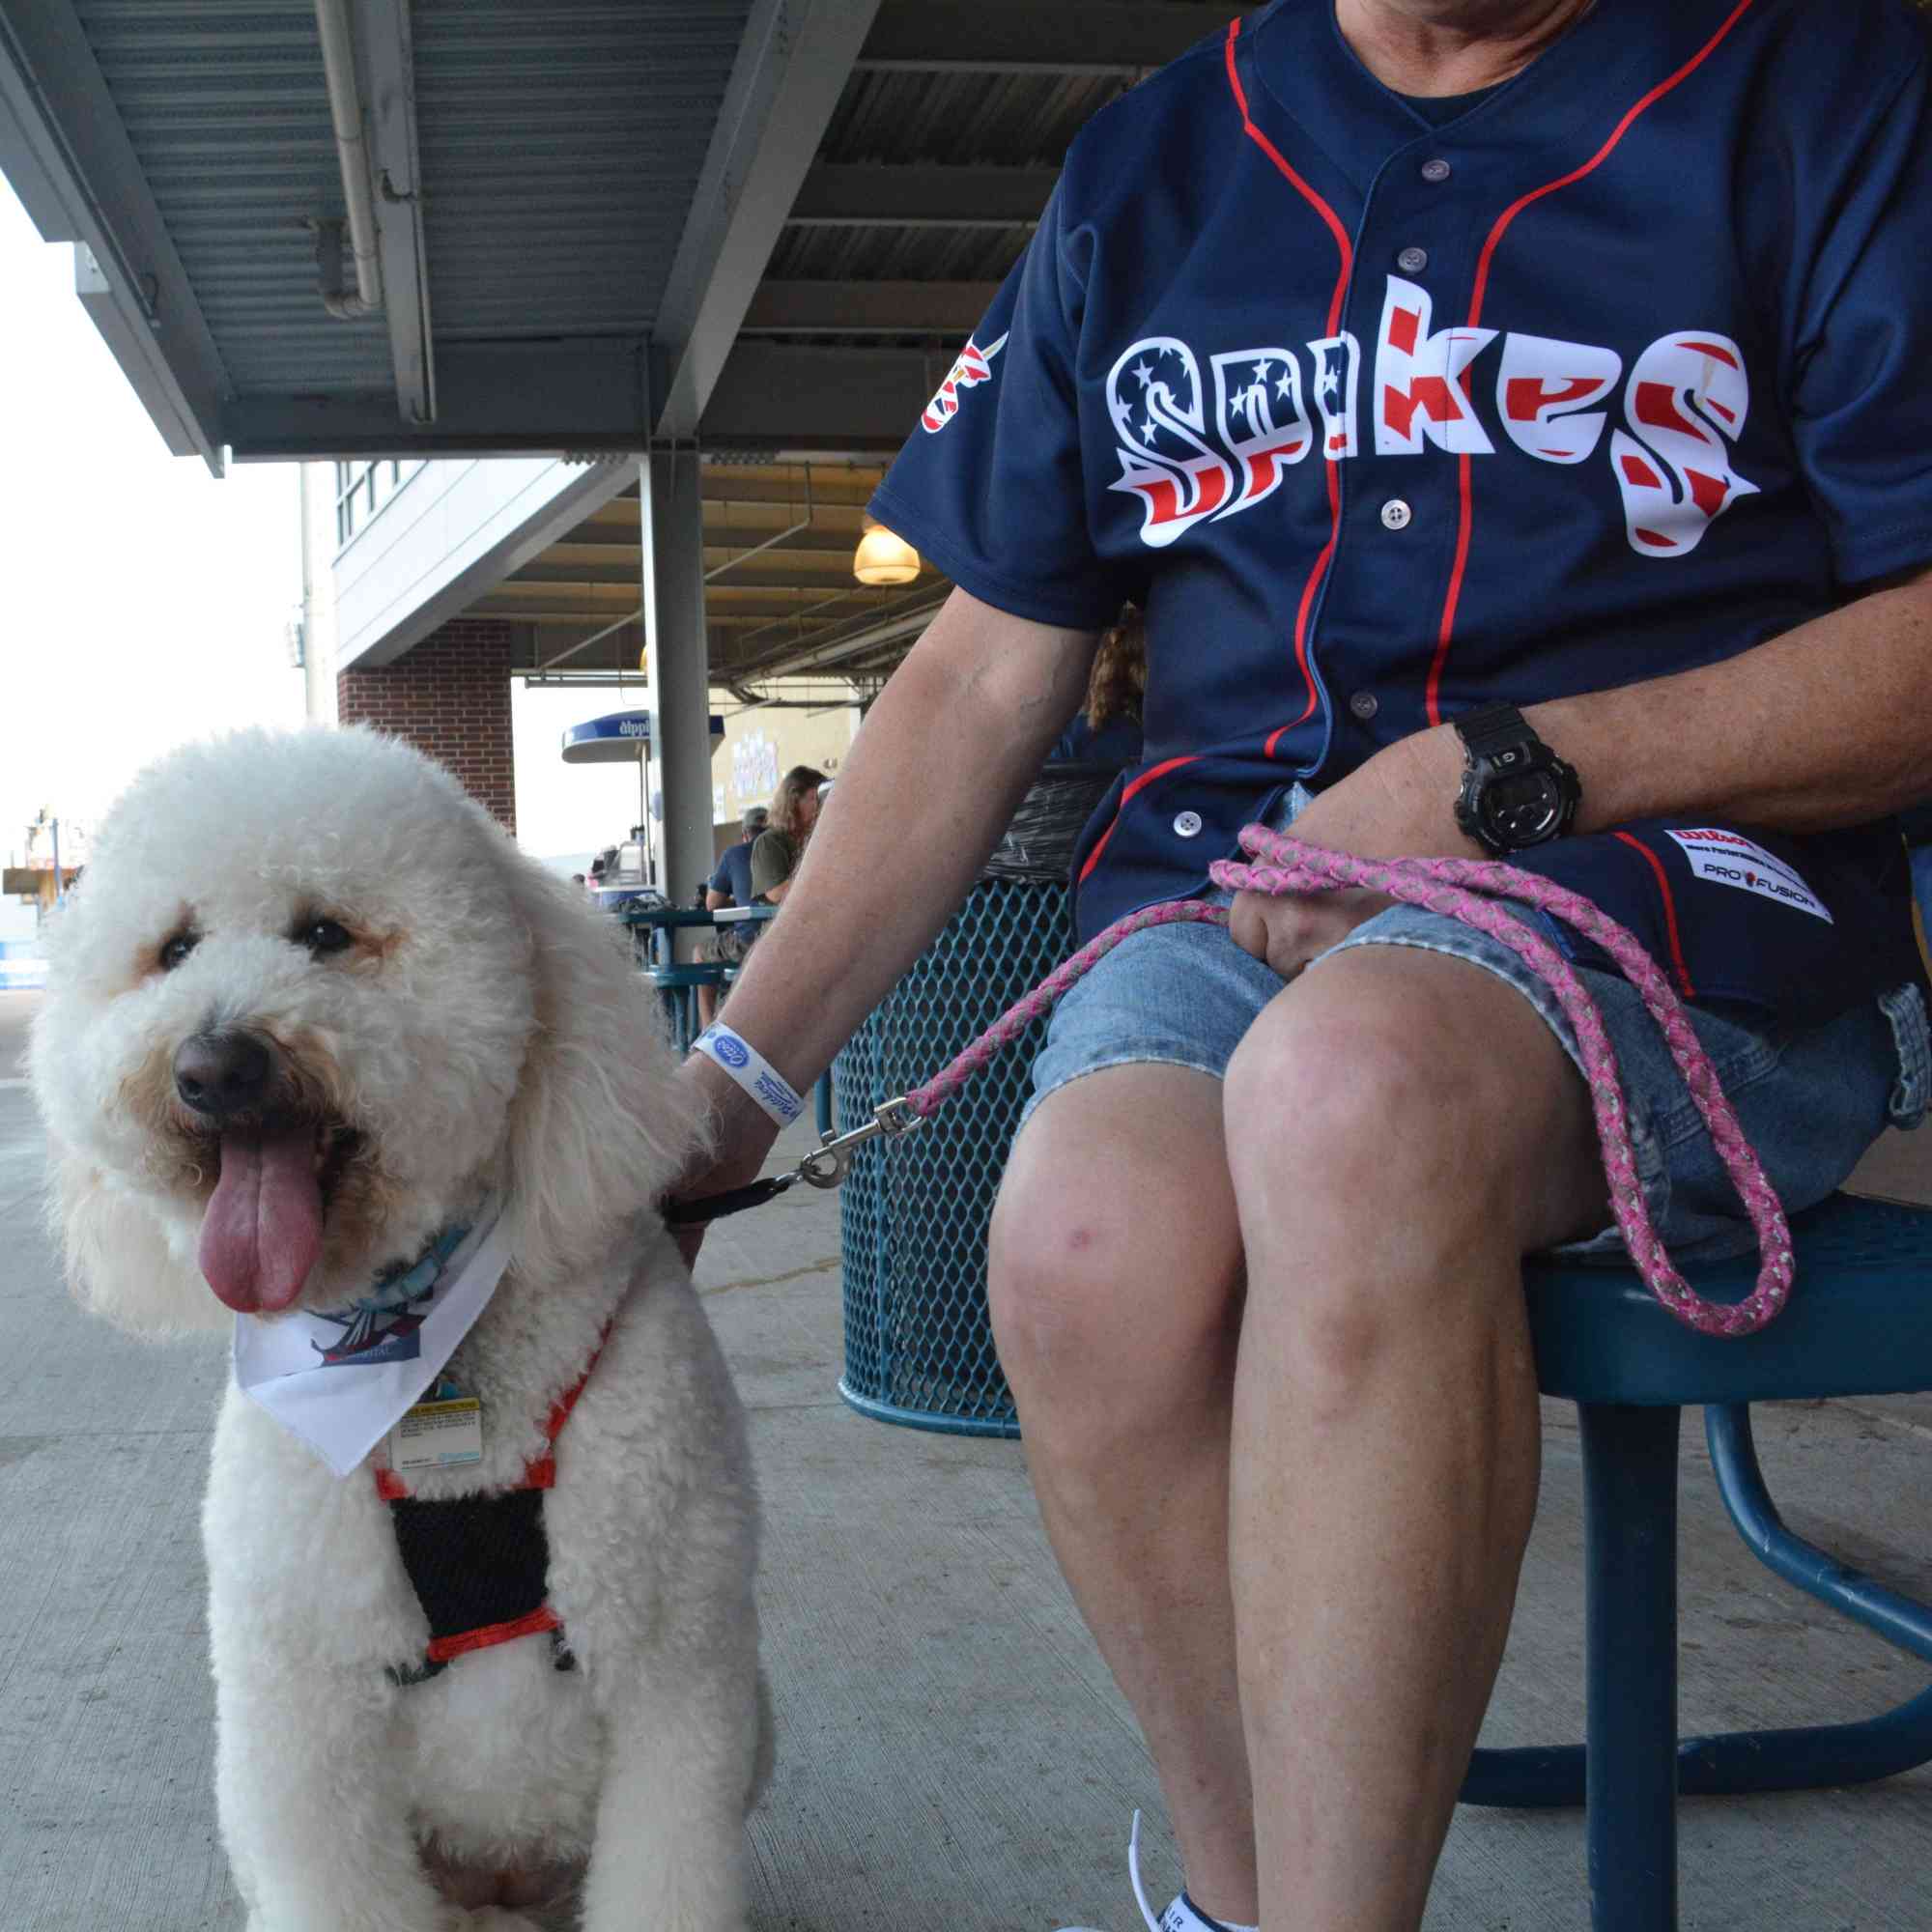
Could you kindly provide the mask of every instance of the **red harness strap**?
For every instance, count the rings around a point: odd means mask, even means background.
[[[421,1667],[392,1674],[401,1683],[435,1674],[453,1658],[543,1632],[561,1632],[561,1617],[544,1601],[520,1611],[515,1605],[542,1597],[548,1566],[539,1494],[555,1483],[554,1446],[601,1355],[609,1334],[608,1326],[582,1377],[553,1406],[544,1430],[545,1449],[526,1463],[522,1482],[497,1492],[426,1502],[414,1497],[401,1475],[384,1466],[373,1470],[378,1495],[390,1505],[404,1565],[433,1629]],[[472,1616],[487,1604],[503,1614],[464,1627],[462,1610]],[[559,1642],[558,1662],[564,1668],[568,1655]]]
[[[555,1486],[554,1445],[600,1359],[610,1332],[608,1325],[581,1378],[553,1406],[544,1430],[546,1448],[543,1454],[526,1462],[524,1477],[512,1490],[546,1490]],[[384,1502],[411,1499],[412,1492],[399,1474],[384,1465],[373,1469],[378,1494]]]

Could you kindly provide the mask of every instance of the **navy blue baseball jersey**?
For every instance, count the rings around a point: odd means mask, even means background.
[[[727,894],[738,906],[750,906],[753,897],[751,873],[751,852],[755,839],[746,838],[724,849],[707,884],[708,890]]]
[[[1075,858],[1083,937],[1141,903],[1200,890],[1209,862],[1295,778],[1319,789],[1394,740],[1498,698],[1522,704],[1626,684],[1735,656],[1896,573],[1932,564],[1932,145],[1923,27],[1900,0],[1626,0],[1599,6],[1515,79],[1449,108],[1391,94],[1353,56],[1326,0],[1279,0],[1137,86],[1081,132],[1034,240],[873,498],[873,512],[978,598],[1039,622],[1098,629],[1131,597],[1149,617],[1144,753],[1098,810]],[[1804,838],[1704,821],[1655,822],[1540,848],[1525,859],[1634,926],[1690,993],[1818,1016],[1917,974],[1901,845],[1892,826]]]

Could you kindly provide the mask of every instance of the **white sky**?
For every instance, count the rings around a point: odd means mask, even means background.
[[[289,665],[284,634],[301,600],[298,470],[294,465],[238,465],[216,482],[198,459],[172,457],[73,293],[71,249],[43,243],[9,186],[0,179],[0,421],[8,432],[0,499],[0,858],[24,855],[26,823],[43,805],[70,823],[95,819],[138,768],[169,748],[201,735],[248,724],[299,724],[303,714],[302,674]],[[621,838],[637,817],[638,777],[633,767],[564,768],[557,749],[565,726],[640,701],[637,691],[532,691],[512,687],[521,842],[539,856],[589,850]]]
[[[71,250],[43,243],[10,189],[0,181],[0,419],[8,435],[0,490],[6,566],[0,573],[0,853],[23,853],[25,823],[43,804],[69,820],[95,817],[136,769],[160,751],[210,730],[254,722],[298,723],[302,715],[301,673],[290,668],[282,632],[300,601],[297,471],[292,466],[244,467],[216,483],[198,460],[171,456],[73,294]]]

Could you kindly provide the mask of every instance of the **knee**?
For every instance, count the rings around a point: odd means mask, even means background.
[[[1063,1419],[1089,1406],[1094,1412],[1127,1413],[1147,1400],[1188,1401],[1189,1392],[1224,1381],[1231,1370],[1240,1285],[1239,1242],[1231,1188],[1217,1145],[1213,1172],[1191,1178],[1117,1144],[1093,1151],[1037,1147],[1009,1165],[989,1234],[988,1297],[991,1320],[1003,1365],[1024,1409],[1030,1394],[1048,1397]]]
[[[1386,1199],[1397,1181],[1412,1186],[1445,1165],[1466,1166],[1470,1125],[1486,1114],[1482,1070],[1415,1016],[1321,998],[1312,982],[1307,993],[1278,1002],[1250,1031],[1231,1062],[1224,1089],[1224,1125],[1234,1165],[1290,1176],[1306,1208],[1317,1212],[1324,1201],[1351,1200],[1364,1188]]]
[[[1513,1227],[1506,1164],[1495,1156],[1492,1080],[1471,1054],[1416,1015],[1313,998],[1283,1001],[1252,1031],[1229,1067],[1224,1124],[1254,1279],[1247,1321],[1264,1324],[1272,1339],[1270,1353],[1294,1384],[1294,1398],[1316,1409],[1347,1409],[1398,1350],[1426,1335],[1447,1347],[1450,1328],[1514,1268]]]

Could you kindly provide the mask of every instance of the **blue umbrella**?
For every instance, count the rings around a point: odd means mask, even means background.
[[[565,763],[583,764],[638,761],[639,773],[639,824],[646,828],[643,836],[648,839],[647,777],[652,724],[650,711],[639,709],[611,713],[565,729],[561,741],[561,756]],[[711,714],[708,726],[713,740],[723,740],[724,721],[720,714]]]

